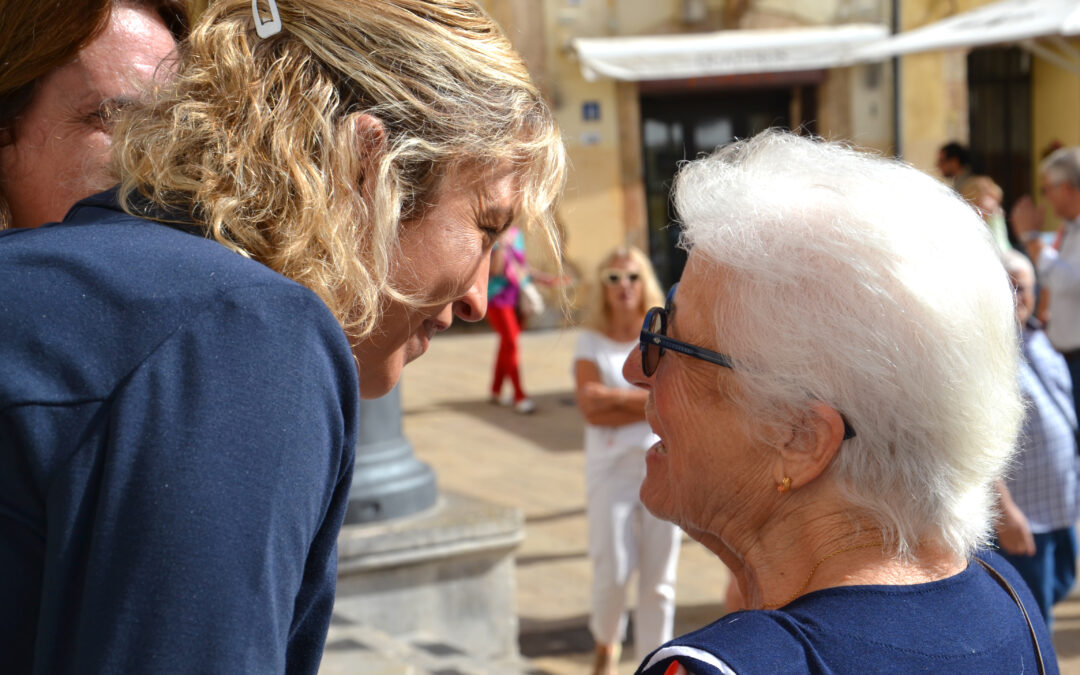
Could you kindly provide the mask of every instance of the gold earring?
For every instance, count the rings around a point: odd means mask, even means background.
[[[791,486],[791,478],[785,476],[777,486],[777,491],[780,493],[785,493],[789,491]]]

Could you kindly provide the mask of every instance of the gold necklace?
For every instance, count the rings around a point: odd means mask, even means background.
[[[818,568],[826,561],[838,555],[845,553],[863,549],[868,549],[881,546],[883,542],[872,543],[852,546],[840,549],[832,552],[820,559],[812,568],[803,584],[792,596],[782,603],[773,605],[763,604],[763,609],[776,609],[784,606],[790,603],[800,596],[809,585]]]

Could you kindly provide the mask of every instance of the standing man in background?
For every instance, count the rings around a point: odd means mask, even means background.
[[[1070,147],[1057,150],[1040,164],[1041,194],[1063,223],[1055,245],[1045,245],[1040,237],[1044,218],[1044,209],[1035,205],[1030,196],[1021,197],[1011,211],[1011,223],[1016,237],[1023,242],[1029,257],[1035,264],[1040,285],[1050,294],[1049,320],[1046,331],[1052,345],[1064,356],[1070,372],[1074,392],[1080,379],[1080,229],[1080,147]]]
[[[969,150],[959,142],[953,141],[946,144],[940,148],[937,163],[937,167],[941,174],[957,192],[961,192],[964,184],[972,174]]]

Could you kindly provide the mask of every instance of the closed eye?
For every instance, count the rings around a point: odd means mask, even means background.
[[[487,245],[492,245],[509,229],[515,217],[511,215],[501,225],[495,226],[481,224],[479,229],[484,233]]]
[[[123,97],[118,98],[110,98],[103,101],[94,109],[88,112],[84,117],[84,121],[88,124],[101,130],[107,132],[111,131],[120,113],[134,103],[134,99]]]

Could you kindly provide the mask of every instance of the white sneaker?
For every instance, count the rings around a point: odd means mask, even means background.
[[[514,411],[520,414],[530,414],[534,412],[536,408],[535,404],[531,399],[525,398],[514,404]]]
[[[488,400],[490,404],[506,407],[510,407],[514,405],[514,402],[512,393],[508,393],[500,395],[491,394]]]

